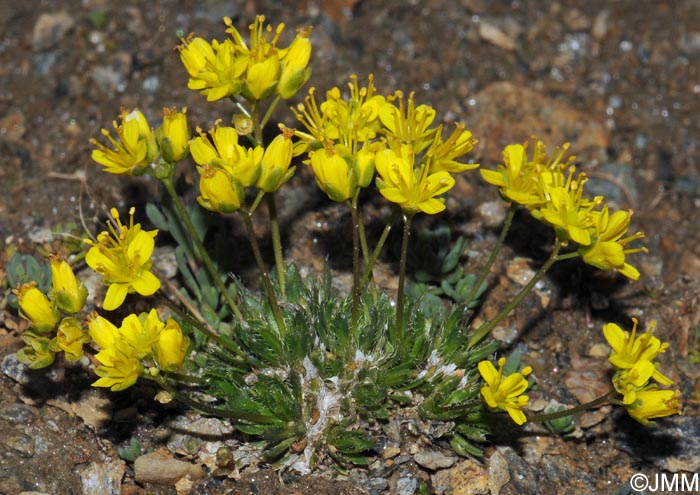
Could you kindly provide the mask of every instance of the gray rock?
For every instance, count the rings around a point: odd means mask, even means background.
[[[29,406],[19,403],[13,403],[9,404],[4,404],[0,409],[0,418],[4,419],[12,423],[16,423],[27,424],[31,423],[37,419],[38,415],[35,409]]]
[[[415,493],[418,486],[418,481],[416,478],[408,476],[410,477],[403,477],[398,480],[396,486],[396,493],[399,495],[411,495]]]
[[[457,457],[453,456],[448,456],[438,451],[424,450],[414,455],[414,461],[423,467],[434,471],[439,469],[443,469],[451,467],[457,461]]]
[[[30,458],[34,456],[35,450],[33,439],[29,435],[23,434],[18,435],[13,435],[4,439],[3,443],[8,447],[15,451],[20,456],[26,458]]]

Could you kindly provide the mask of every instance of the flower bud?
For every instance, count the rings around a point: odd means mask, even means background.
[[[165,326],[160,332],[158,340],[155,345],[154,350],[155,358],[160,368],[167,371],[172,371],[176,370],[182,365],[188,349],[189,343],[189,339],[183,335],[181,328],[175,320],[171,318],[167,322]]]
[[[202,167],[202,174],[200,178],[200,195],[197,200],[201,206],[209,210],[221,213],[232,213],[238,210],[242,205],[244,198],[244,192],[242,186],[236,181],[231,178],[228,173],[220,169],[216,169],[209,165],[205,165]]]
[[[309,38],[312,29],[308,27],[299,30],[297,35],[288,48],[284,52],[281,59],[282,65],[282,69],[277,88],[277,92],[282,98],[287,99],[292,97],[297,92],[300,87],[304,85],[311,75],[311,71],[308,66],[311,53],[311,44]]]
[[[186,157],[189,151],[190,130],[187,123],[186,114],[186,107],[180,113],[174,108],[172,109],[164,108],[164,112],[163,123],[159,133],[158,139],[162,156],[169,163],[176,163]]]
[[[80,312],[84,306],[88,293],[86,286],[83,282],[77,280],[70,265],[66,261],[56,258],[52,258],[51,265],[53,292],[53,298],[59,309],[66,313],[73,314]]]
[[[38,332],[45,333],[52,331],[58,322],[59,318],[59,314],[57,309],[53,303],[37,288],[35,282],[31,282],[26,284],[21,285],[15,292],[18,298],[20,309],[23,316],[31,322]]]
[[[268,145],[262,158],[261,167],[261,174],[257,182],[257,187],[266,192],[275,192],[285,182],[290,178],[295,168],[289,169],[291,163],[293,146],[291,138],[295,130],[283,127],[282,132]]]

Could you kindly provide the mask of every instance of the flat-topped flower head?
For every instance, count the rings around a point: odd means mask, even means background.
[[[525,377],[532,372],[532,368],[528,366],[523,368],[521,372],[515,372],[505,377],[503,371],[507,359],[501,357],[498,362],[498,371],[490,361],[485,360],[478,363],[479,371],[486,384],[481,390],[482,397],[488,406],[493,409],[505,409],[516,424],[521,425],[527,421],[526,417],[522,410],[529,403],[529,397],[523,394],[527,389],[528,383]]]
[[[150,271],[153,263],[151,258],[155,245],[157,230],[147,231],[142,230],[140,224],[134,224],[133,218],[135,211],[134,207],[129,210],[130,220],[128,226],[121,223],[117,209],[113,208],[111,212],[113,222],[108,224],[110,230],[101,232],[97,237],[97,242],[88,239],[83,241],[92,246],[86,256],[86,262],[91,268],[102,276],[103,283],[107,285],[108,289],[103,304],[104,309],[113,310],[121,306],[127,294],[135,292],[145,296],[153,295],[160,287],[160,280]]]
[[[378,176],[376,180],[377,187],[382,195],[388,200],[399,205],[404,212],[411,214],[421,211],[428,214],[435,214],[443,211],[445,207],[443,198],[436,198],[452,188],[455,183],[454,178],[446,171],[431,173],[426,165],[415,168],[415,158],[407,145],[397,151],[390,148],[377,153],[375,159],[375,163]]]
[[[104,167],[104,171],[118,175],[140,175],[146,172],[149,162],[158,155],[157,145],[152,132],[144,115],[138,110],[130,111],[123,109],[121,113],[121,125],[114,120],[113,124],[117,137],[113,138],[108,129],[102,129],[102,133],[112,145],[112,149],[100,143],[92,138],[89,142],[98,148],[91,152],[92,159]]]
[[[639,271],[633,266],[626,262],[626,255],[638,252],[646,252],[646,247],[632,248],[627,248],[626,245],[645,236],[640,232],[624,237],[627,233],[630,225],[632,210],[622,211],[617,211],[610,215],[608,211],[608,207],[606,204],[600,212],[594,211],[590,213],[594,224],[591,244],[587,246],[580,246],[579,251],[584,262],[602,270],[615,270],[632,280],[637,280],[640,275]]]
[[[243,83],[243,79],[247,66],[247,60],[235,57],[235,50],[232,41],[228,39],[221,43],[216,40],[209,42],[202,38],[191,35],[187,38],[182,40],[182,45],[178,46],[181,60],[190,77],[188,83],[188,88],[197,91],[207,97],[207,101],[216,101],[240,93]]]
[[[109,347],[98,352],[95,357],[101,365],[96,368],[95,372],[100,378],[91,385],[97,387],[108,387],[113,391],[120,391],[132,386],[143,372],[144,368],[141,362],[132,354],[128,353],[129,347]]]

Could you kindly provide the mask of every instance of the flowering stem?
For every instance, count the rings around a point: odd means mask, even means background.
[[[243,321],[243,316],[232,296],[219,276],[219,273],[204,247],[203,243],[192,222],[185,208],[175,190],[171,176],[162,180],[167,192],[171,199],[181,220],[184,224],[199,254],[207,272],[219,291],[238,320]]]
[[[403,320],[404,292],[405,278],[407,262],[408,241],[410,236],[410,228],[414,213],[405,214],[404,212],[403,219],[404,221],[400,260],[399,278],[396,307],[397,305],[396,322],[397,341],[401,346],[403,343],[403,333],[404,335]]]
[[[282,297],[286,298],[286,289],[285,270],[283,252],[281,240],[280,230],[274,193],[269,193],[267,197],[273,247],[277,276]]]
[[[367,263],[365,269],[365,271],[360,282],[360,289],[364,288],[370,278],[372,278],[373,272],[373,268],[380,253],[388,237],[399,210],[397,208],[394,212],[390,220],[385,226],[383,231],[371,257]]]
[[[260,123],[260,129],[264,128],[271,116],[274,110],[279,102],[281,98],[281,96],[280,95],[276,95],[275,99],[272,101],[267,110],[261,122]]]
[[[360,285],[360,249],[359,226],[359,205],[358,207],[359,187],[351,201],[350,206],[352,221],[353,256],[353,278],[352,301],[352,325],[353,335],[356,332],[359,313]]]
[[[536,284],[556,261],[558,261],[558,253],[562,246],[561,242],[557,240],[553,249],[550,255],[546,261],[528,283],[498,315],[491,320],[484,323],[474,332],[469,341],[470,346],[475,345],[480,341],[497,325],[510,314],[513,309],[518,306],[529,293]]]
[[[286,327],[277,300],[273,287],[270,281],[255,233],[250,212],[242,209],[240,211],[244,221],[253,253],[258,266],[265,291],[280,333],[283,337],[286,333]]]
[[[201,385],[205,384],[206,382],[203,378],[181,373],[174,372],[170,372],[161,370],[161,373],[171,380],[178,381],[183,383],[187,383]]]
[[[511,203],[509,210],[505,219],[504,224],[496,244],[492,250],[489,258],[486,264],[483,268],[479,276],[475,282],[468,296],[465,300],[468,305],[472,303],[473,299],[476,295],[489,273],[504,242],[513,220],[517,205],[516,203]]]
[[[543,422],[576,415],[611,401],[617,393],[614,389],[611,392],[594,400],[566,410],[549,413],[536,414],[528,418],[528,421],[533,422]]]
[[[145,378],[155,381],[162,388],[172,396],[176,400],[189,407],[213,416],[225,418],[239,419],[239,416],[226,409],[208,405],[180,392],[170,385],[163,376],[150,377],[146,375]]]

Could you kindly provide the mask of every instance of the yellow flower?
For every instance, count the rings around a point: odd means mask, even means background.
[[[51,342],[51,351],[56,352],[63,351],[67,360],[73,362],[79,361],[83,355],[83,344],[89,343],[90,337],[75,318],[69,318],[64,318],[59,324],[56,337]]]
[[[97,387],[109,387],[113,391],[121,391],[133,385],[144,370],[143,366],[140,361],[131,354],[124,352],[125,347],[109,347],[97,353],[94,357],[102,364],[96,368],[95,372],[100,378],[91,385]]]
[[[117,135],[117,139],[113,138],[108,130],[102,128],[102,133],[112,144],[113,150],[91,138],[90,142],[98,148],[93,150],[91,155],[93,160],[103,166],[106,172],[118,175],[140,175],[145,172],[149,163],[157,154],[156,144],[150,128],[143,114],[138,110],[128,111],[122,110],[121,116],[122,122],[119,126],[115,120],[113,124]]]
[[[315,151],[310,153],[310,163],[313,169],[316,182],[319,188],[327,194],[331,200],[338,202],[344,202],[352,198],[355,193],[357,186],[357,177],[353,169],[346,159],[333,149],[329,147]]]
[[[140,224],[133,224],[134,207],[129,210],[130,222],[128,226],[122,224],[117,211],[114,207],[111,211],[113,219],[113,224],[108,224],[110,232],[104,231],[98,235],[97,242],[85,240],[91,247],[86,256],[86,261],[89,266],[103,277],[103,281],[108,287],[103,306],[107,310],[114,310],[120,306],[128,293],[136,292],[145,296],[153,295],[160,287],[160,280],[150,271],[153,263],[150,258],[154,249],[157,230],[147,231],[142,230]]]
[[[528,366],[521,371],[513,373],[503,378],[503,368],[507,360],[503,357],[498,360],[498,371],[490,361],[485,360],[478,363],[478,369],[486,384],[481,390],[482,397],[489,407],[495,409],[505,409],[516,424],[521,425],[527,421],[526,417],[522,410],[529,402],[529,397],[523,394],[529,385],[525,377],[532,372],[532,368]]]
[[[158,141],[163,159],[169,163],[176,163],[185,158],[189,151],[190,131],[187,123],[186,112],[186,107],[179,112],[174,108],[171,109],[165,108],[163,110],[164,114],[162,126],[158,133]]]
[[[356,75],[351,75],[351,81],[348,85],[349,93],[347,100],[342,97],[340,89],[335,87],[326,93],[326,100],[319,105],[315,98],[315,88],[310,88],[309,93],[305,100],[305,104],[299,104],[296,109],[292,108],[297,118],[307,128],[308,134],[297,130],[296,135],[311,145],[313,149],[318,149],[330,141],[334,145],[341,144],[354,153],[359,148],[359,144],[364,143],[375,138],[381,126],[379,118],[379,111],[386,102],[385,96],[375,94],[373,75],[369,74],[367,87],[360,87]]]
[[[486,182],[499,187],[500,194],[508,201],[527,206],[534,205],[542,203],[542,197],[539,192],[537,177],[537,169],[533,162],[527,162],[526,148],[520,144],[513,144],[506,146],[503,152],[504,165],[499,165],[496,170],[480,169],[481,176]]]
[[[667,390],[653,388],[638,392],[637,391],[635,403],[626,406],[627,410],[631,417],[643,424],[648,425],[652,423],[649,419],[659,418],[681,413],[682,408],[680,391],[676,390]]]
[[[28,345],[16,352],[18,361],[29,366],[32,369],[41,369],[49,366],[55,361],[55,353],[50,348],[50,341],[47,337],[39,335],[31,331],[25,331],[22,335],[22,340]]]
[[[430,173],[445,171],[451,173],[457,173],[478,168],[479,164],[465,164],[454,160],[472,150],[477,141],[469,130],[466,129],[463,123],[457,123],[452,134],[443,143],[442,136],[442,126],[439,126],[436,135],[435,141],[431,146],[433,158],[431,162]]]
[[[656,370],[655,365],[649,361],[645,360],[639,360],[630,369],[618,370],[613,377],[613,384],[618,393],[623,395],[622,403],[626,405],[631,404],[635,401],[636,393],[647,387],[649,380]]]
[[[123,319],[121,327],[119,329],[119,339],[130,346],[132,350],[130,355],[140,360],[150,358],[153,352],[153,347],[158,340],[160,331],[163,329],[164,325],[160,320],[155,309],[153,309],[147,314],[144,313],[139,316],[132,314]]]
[[[241,206],[245,198],[245,194],[243,188],[240,183],[232,178],[229,173],[223,170],[215,168],[209,165],[201,167],[200,185],[199,183],[200,194],[197,198],[198,203],[204,208],[213,211],[226,214],[236,212]]]
[[[119,329],[108,320],[103,317],[96,314],[93,314],[88,317],[88,328],[89,334],[93,341],[102,349],[116,346],[120,339]]]
[[[174,371],[180,368],[186,355],[189,344],[189,339],[183,335],[181,328],[176,321],[171,318],[167,322],[164,327],[160,332],[159,336],[154,348],[155,359],[158,364],[159,368],[168,371]]]
[[[287,99],[292,97],[298,90],[309,78],[311,74],[311,70],[308,66],[311,53],[311,44],[309,38],[311,31],[311,27],[307,27],[298,29],[296,36],[288,48],[280,50],[281,66],[281,73],[277,88],[277,92],[282,98]]]
[[[414,153],[418,154],[433,143],[436,133],[441,130],[437,128],[429,129],[436,116],[435,108],[424,104],[416,107],[414,103],[414,92],[409,95],[407,107],[404,104],[402,92],[397,91],[396,96],[388,99],[379,109],[379,119],[386,129],[389,141],[396,140],[400,143],[412,145]],[[393,100],[398,100],[398,107],[393,104]]]
[[[445,172],[428,173],[428,168],[424,166],[414,169],[414,158],[406,149],[402,150],[405,156],[397,154],[393,149],[386,149],[376,154],[375,163],[378,175],[376,182],[379,191],[386,199],[399,205],[405,212],[412,213],[419,211],[429,214],[435,214],[445,209],[444,199],[434,197],[445,193],[454,186],[455,180],[449,173]]]
[[[580,246],[579,251],[585,263],[603,270],[616,270],[625,276],[635,281],[641,276],[637,269],[625,261],[625,255],[641,251],[646,252],[646,248],[626,248],[625,246],[633,241],[644,237],[643,233],[639,232],[623,238],[629,228],[632,211],[617,211],[610,215],[606,204],[601,212],[591,212],[594,224],[593,242],[588,246]]]
[[[17,296],[22,316],[29,320],[37,331],[44,333],[52,331],[55,327],[59,320],[59,314],[55,304],[48,299],[48,297],[39,290],[34,282],[31,282],[20,285],[14,292]]]
[[[554,227],[556,234],[560,241],[572,240],[583,246],[591,245],[591,236],[589,230],[593,225],[592,209],[602,202],[602,197],[597,197],[591,201],[583,196],[583,187],[587,179],[584,173],[580,173],[577,178],[573,179],[575,169],[572,165],[563,185],[560,181],[563,176],[560,172],[556,171],[552,173],[546,171],[539,173],[540,183],[546,200],[544,205],[536,209],[531,210],[531,214],[539,220]]]
[[[208,101],[215,101],[239,93],[242,87],[242,79],[247,67],[247,60],[235,57],[235,48],[231,40],[225,40],[222,44],[215,40],[210,43],[200,37],[182,39],[183,44],[178,47],[183,64],[190,76],[188,83],[188,88],[199,92],[206,97]]]
[[[67,313],[75,314],[82,310],[88,294],[85,284],[77,279],[71,267],[67,262],[56,257],[51,258],[52,285],[53,287],[53,298],[58,308]]]
[[[276,191],[285,182],[290,179],[294,172],[295,168],[289,168],[292,157],[292,143],[291,138],[294,134],[294,129],[287,128],[282,126],[281,128],[282,132],[272,140],[265,150],[260,166],[261,172],[257,182],[257,187],[262,190],[269,193]]]
[[[633,328],[631,333],[624,331],[615,323],[607,323],[603,329],[604,335],[612,350],[609,360],[617,369],[628,370],[634,367],[639,361],[646,361],[653,363],[654,359],[668,347],[669,343],[663,343],[651,333],[657,322],[652,322],[647,332],[639,336],[636,335],[638,320],[633,318]],[[662,385],[669,385],[674,382],[662,374],[654,367],[652,378]]]

